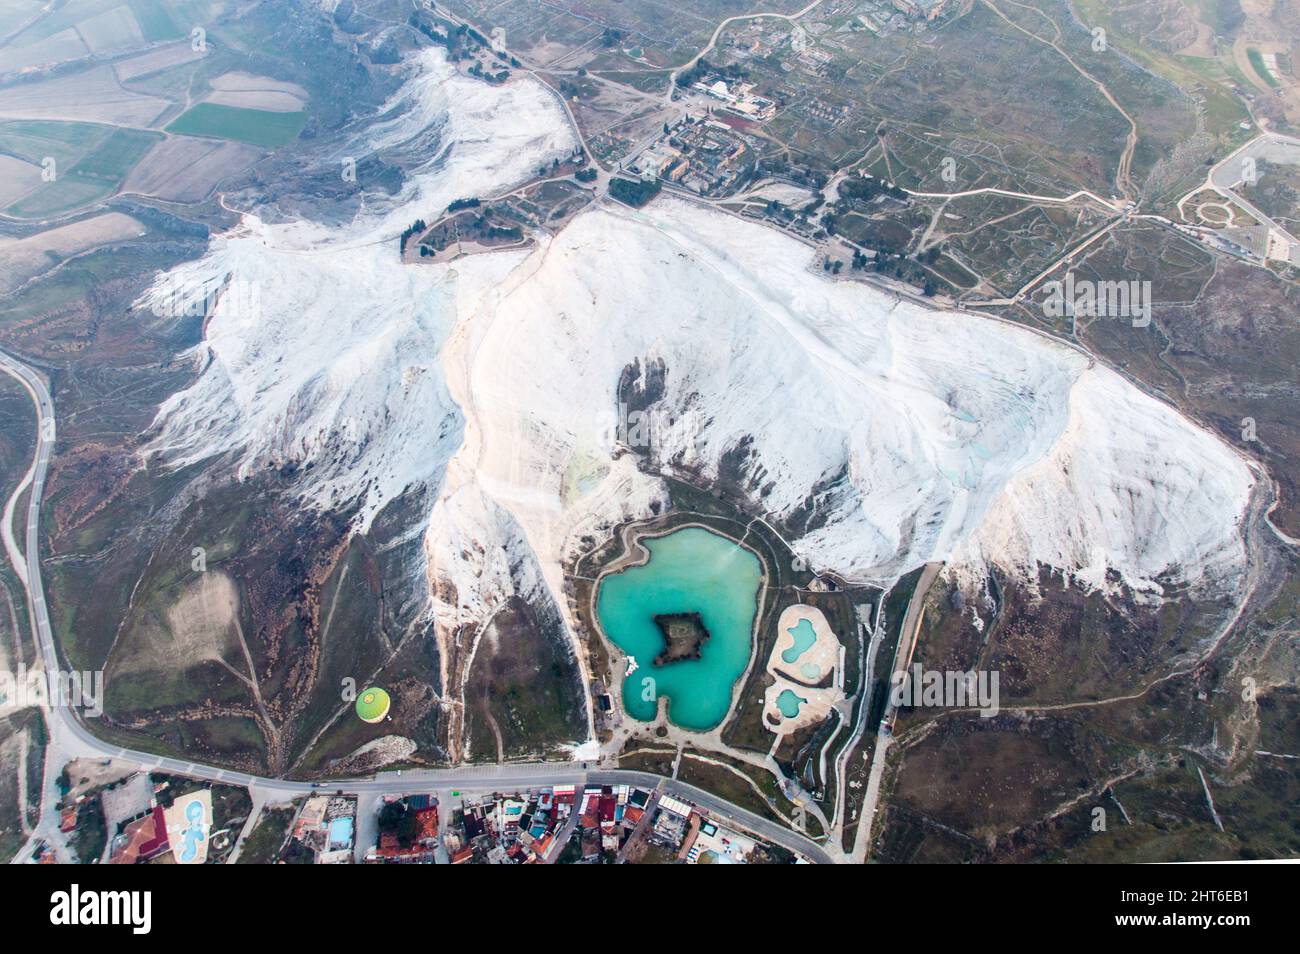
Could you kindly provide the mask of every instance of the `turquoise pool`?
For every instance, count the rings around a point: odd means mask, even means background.
[[[788,719],[796,717],[802,704],[807,701],[791,690],[787,688],[778,695],[776,702],[783,716]]]
[[[793,639],[793,645],[782,653],[782,660],[788,664],[794,664],[816,641],[816,634],[812,624],[807,618],[800,618],[797,624],[787,630]]]
[[[598,586],[596,612],[605,635],[624,652],[635,657],[640,668],[622,681],[623,707],[632,718],[648,722],[655,718],[659,696],[667,697],[669,718],[678,726],[702,732],[720,724],[729,710],[733,686],[748,664],[753,644],[752,633],[763,569],[756,555],[725,537],[704,528],[690,527],[640,541],[650,554],[649,562],[604,577]],[[710,636],[702,646],[700,658],[655,665],[654,660],[665,649],[665,640],[654,620],[655,615],[698,612]]]

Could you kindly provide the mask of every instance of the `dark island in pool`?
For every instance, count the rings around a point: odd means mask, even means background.
[[[700,659],[703,644],[711,637],[698,612],[659,614],[652,617],[664,636],[667,646],[654,660],[654,666],[662,666],[675,661]]]

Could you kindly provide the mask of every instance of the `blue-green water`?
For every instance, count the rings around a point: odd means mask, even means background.
[[[816,633],[812,624],[807,618],[800,618],[797,624],[787,630],[793,640],[793,645],[782,652],[782,659],[788,664],[792,664],[816,642]]]
[[[702,528],[688,527],[661,537],[641,540],[650,553],[649,562],[604,577],[599,585],[596,610],[604,632],[620,649],[636,658],[640,668],[623,682],[623,705],[630,716],[641,721],[654,720],[659,695],[669,697],[669,719],[684,728],[703,732],[720,724],[728,710],[734,683],[744,671],[752,651],[752,632],[762,571],[758,557],[725,537]],[[656,666],[653,661],[665,648],[665,640],[654,620],[655,615],[698,612],[711,637],[702,646],[701,658]]]
[[[780,693],[777,698],[776,703],[783,716],[788,719],[797,717],[801,704],[807,701],[788,688]]]

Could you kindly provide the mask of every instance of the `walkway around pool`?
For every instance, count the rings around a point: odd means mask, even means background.
[[[770,731],[780,735],[825,719],[833,706],[844,698],[843,685],[844,649],[821,611],[813,606],[801,603],[788,606],[781,612],[777,625],[777,638],[765,667],[774,680],[765,692],[764,723]]]

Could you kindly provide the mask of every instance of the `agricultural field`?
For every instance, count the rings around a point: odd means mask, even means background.
[[[12,45],[0,50],[0,74],[13,73],[55,65],[75,60],[88,54],[90,50],[74,30],[68,29],[59,34],[25,45]]]
[[[213,90],[204,101],[225,106],[286,113],[295,113],[303,110],[309,98],[309,93],[298,84],[280,81],[239,71],[232,71],[212,78],[210,84]]]
[[[0,292],[10,293],[25,282],[51,267],[106,243],[121,242],[142,236],[145,230],[139,221],[120,213],[112,212],[78,221],[17,240],[8,239],[0,240],[0,265],[4,266],[0,278]]]
[[[201,59],[204,54],[194,49],[190,43],[181,42],[151,49],[149,52],[116,61],[114,68],[119,81],[125,83],[142,77]]]
[[[41,119],[109,123],[114,125],[147,127],[169,107],[167,101],[157,97],[138,94],[122,89],[111,67],[101,66],[79,73],[0,89],[0,119]]]
[[[145,40],[152,43],[175,39],[186,34],[189,22],[203,22],[210,9],[206,4],[183,3],[165,3],[160,0],[129,0],[130,8]]]
[[[156,144],[149,154],[132,171],[123,184],[123,192],[154,196],[163,200],[186,203],[201,201],[209,195],[217,183],[243,172],[264,155],[260,149],[243,143],[217,141],[185,136],[170,136]]]
[[[313,72],[270,52],[250,56],[242,48],[241,27],[223,20],[224,2],[74,0],[56,7],[33,6],[24,17],[10,10],[11,35],[0,46],[0,172],[0,213],[25,221],[58,219],[102,204],[122,193],[195,204],[209,197],[221,181],[238,176],[269,152],[294,140],[312,118],[313,91],[303,84]],[[204,44],[192,42],[191,29],[202,27]]]
[[[43,218],[78,208],[115,192],[122,184],[127,174],[163,135],[154,132],[80,123],[16,122],[0,125],[0,149],[27,163],[39,173],[44,167],[50,170],[48,182],[38,174],[32,185],[5,205],[4,212],[19,218]]]
[[[306,123],[306,114],[301,112],[288,113],[228,106],[209,102],[196,105],[166,127],[169,132],[233,140],[270,148],[286,144],[298,136]]]

